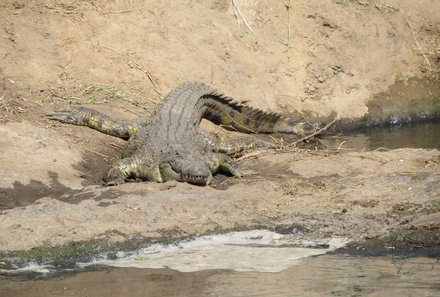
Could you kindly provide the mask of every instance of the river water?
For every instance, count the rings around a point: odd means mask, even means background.
[[[386,296],[390,297],[417,296],[436,297],[440,296],[440,264],[438,260],[427,258],[417,258],[401,259],[390,257],[376,257],[372,258],[335,255],[325,255],[306,259],[288,269],[278,272],[239,272],[228,270],[205,270],[194,272],[180,272],[169,269],[114,268],[59,277],[45,280],[18,282],[0,280],[0,295],[4,297],[35,296],[76,296],[80,297],[109,296],[135,297],[140,296]]]
[[[77,268],[50,276],[44,275],[53,273],[51,265],[30,264],[22,269],[37,271],[25,280],[22,274],[7,278],[0,278],[0,297],[12,296],[120,296],[124,297],[135,296],[392,296],[440,296],[440,263],[438,259],[419,257],[414,258],[380,257],[359,257],[344,255],[331,255],[327,253],[345,245],[347,240],[343,238],[332,238],[316,241],[299,240],[293,235],[284,235],[264,230],[253,230],[208,236],[166,245],[155,245],[131,252],[121,252],[111,257],[100,255],[85,263],[79,263]]]
[[[368,151],[378,149],[418,148],[427,149],[440,149],[440,121],[431,122],[395,125],[384,127],[374,127],[359,129],[351,132],[347,132],[341,135],[334,135],[324,138],[322,141],[326,147],[333,148],[339,148],[343,150],[362,151]]]

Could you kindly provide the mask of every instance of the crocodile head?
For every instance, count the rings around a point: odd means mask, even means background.
[[[200,185],[207,185],[211,183],[212,179],[212,174],[209,168],[206,163],[203,159],[201,155],[194,152],[184,151],[174,151],[166,160],[166,161],[160,164],[160,171],[163,181],[174,180]]]

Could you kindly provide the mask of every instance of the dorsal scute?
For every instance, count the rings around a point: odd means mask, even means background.
[[[203,96],[209,98],[210,98],[221,103],[230,107],[231,108],[240,112],[242,112],[242,111],[244,107],[243,105],[236,101],[232,98],[223,94],[223,93],[216,91],[218,90],[213,90],[213,91]]]
[[[216,90],[205,96],[209,97],[224,104],[248,117],[252,119],[265,120],[274,123],[280,119],[284,117],[278,113],[274,112],[267,112],[260,109],[251,107],[240,103],[229,97],[221,93]]]
[[[201,117],[205,117],[217,124],[227,124],[231,121],[227,117],[233,117],[234,121],[238,123],[241,126],[251,125],[248,128],[252,129],[265,127],[265,132],[269,132],[281,121],[285,119],[281,114],[273,112],[267,112],[260,109],[248,106],[236,101],[232,98],[223,94],[223,93],[202,83],[188,82],[179,86],[178,89],[185,88],[189,88],[199,95],[203,102],[198,102],[201,104],[207,106],[209,111],[205,112]],[[221,122],[224,118],[225,122]]]

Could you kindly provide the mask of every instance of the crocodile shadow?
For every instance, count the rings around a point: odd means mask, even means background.
[[[91,192],[86,192],[82,189],[73,189],[62,184],[59,180],[59,174],[49,171],[49,176],[51,180],[49,185],[37,180],[31,180],[28,184],[24,184],[18,181],[15,181],[11,188],[0,188],[0,211],[13,208],[26,206],[44,197],[48,197],[72,204],[76,204],[86,199],[93,199],[97,201],[104,199],[110,199],[118,197],[121,193],[116,189],[110,189],[99,194],[98,196]]]

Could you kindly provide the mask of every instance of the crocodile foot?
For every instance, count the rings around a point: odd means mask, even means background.
[[[241,177],[253,175],[257,174],[257,172],[253,170],[244,168],[236,168],[232,170],[231,169],[231,174],[232,174],[236,177]]]
[[[125,178],[121,172],[115,168],[110,168],[110,169],[107,173],[103,178],[104,184],[106,186],[116,186],[125,183]]]
[[[72,124],[77,125],[87,125],[88,119],[95,117],[97,113],[92,110],[85,108],[79,107],[81,108],[74,108],[61,110],[47,115],[49,119],[58,121],[64,123]]]

